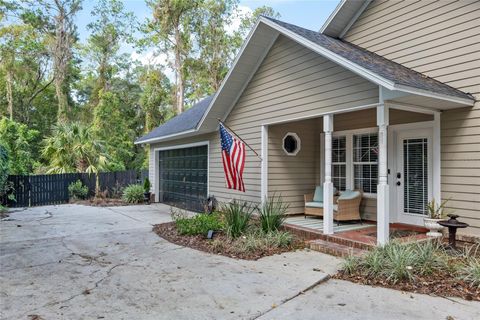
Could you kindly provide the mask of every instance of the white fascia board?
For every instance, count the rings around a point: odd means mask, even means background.
[[[443,94],[438,93],[434,93],[429,91],[424,90],[403,85],[395,84],[393,90],[396,90],[404,92],[437,99],[448,101],[460,104],[469,106],[473,106],[475,102],[474,99],[469,99],[457,97],[455,97]],[[391,90],[393,89],[387,88]]]
[[[264,18],[261,18],[260,21],[277,30],[291,39],[316,52],[328,59],[359,75],[374,83],[385,87],[391,90],[395,90],[394,85],[395,83],[380,76],[358,65],[353,63],[347,59],[339,55],[316,44],[315,43],[300,36],[294,32],[287,29],[279,25],[272,21],[268,20]]]
[[[148,140],[138,141],[134,142],[135,145],[144,144],[150,144],[163,141],[168,139],[171,138],[189,134],[189,133],[193,133],[197,131],[195,129],[191,129],[186,131],[185,131],[169,135],[154,138],[146,139]]]
[[[352,26],[357,20],[363,12],[371,2],[373,0],[366,0],[357,12],[352,18],[346,26],[339,35],[338,37],[341,39],[345,36],[345,34],[349,31]]]
[[[324,32],[326,28],[330,25],[340,11],[347,1],[345,0],[341,0],[334,10],[329,16],[321,28],[319,32],[322,33]]]

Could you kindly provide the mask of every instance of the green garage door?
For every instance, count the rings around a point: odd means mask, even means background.
[[[207,146],[195,147],[160,151],[159,157],[160,175],[160,201],[172,205],[194,211],[203,211],[202,201],[207,198],[208,152]]]

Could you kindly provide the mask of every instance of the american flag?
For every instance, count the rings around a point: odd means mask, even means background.
[[[243,179],[243,174],[245,162],[245,144],[231,135],[221,123],[220,125],[220,134],[222,153],[222,160],[228,189],[233,189],[245,192],[245,189]]]

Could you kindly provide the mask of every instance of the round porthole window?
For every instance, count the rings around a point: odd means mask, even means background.
[[[299,136],[295,133],[288,133],[284,136],[283,140],[282,145],[284,152],[288,155],[294,156],[295,155],[300,151],[301,146],[301,142]]]

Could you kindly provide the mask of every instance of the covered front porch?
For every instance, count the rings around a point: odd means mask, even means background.
[[[428,202],[433,199],[440,201],[440,110],[430,107],[409,104],[393,101],[382,101],[382,103],[357,107],[307,118],[262,125],[262,198],[277,195],[290,204],[289,211],[290,216],[286,222],[289,226],[308,229],[327,235],[333,235],[370,244],[384,244],[394,238],[424,239],[426,231],[423,227],[423,219],[426,215]],[[346,220],[338,219],[340,208],[337,200],[353,189],[361,194],[358,206],[359,217]],[[305,195],[314,193],[319,187],[322,193],[320,215],[305,215]]]

